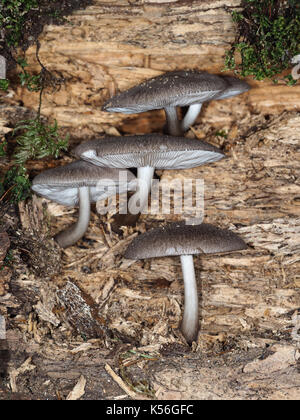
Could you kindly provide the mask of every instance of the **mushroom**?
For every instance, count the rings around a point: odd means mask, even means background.
[[[213,99],[215,100],[226,99],[243,93],[247,91],[251,88],[249,84],[235,77],[231,76],[222,76],[222,78],[226,81],[228,85],[226,89],[219,94],[216,95]]]
[[[109,100],[103,105],[102,109],[109,112],[138,113],[156,109],[164,109],[166,116],[169,134],[176,136],[181,136],[196,119],[200,112],[202,103],[211,99],[226,89],[228,85],[222,77],[205,72],[181,70],[166,73],[157,77],[147,80],[141,84],[133,87],[126,91],[120,93]],[[182,122],[179,123],[176,106],[189,106],[189,109]]]
[[[247,83],[239,79],[232,76],[219,76],[226,82],[227,86],[224,90],[217,94],[212,98],[208,98],[210,99],[217,100],[226,99],[248,91],[250,87]],[[188,110],[181,122],[181,128],[183,132],[188,130],[190,126],[194,124],[197,118],[200,113],[202,107],[202,103],[197,103],[189,106]]]
[[[77,146],[73,152],[77,157],[88,161],[98,166],[116,168],[138,168],[137,174],[138,180],[138,194],[135,198],[139,199],[139,209],[138,211],[130,206],[129,209],[132,214],[142,211],[146,206],[153,176],[155,169],[184,169],[199,166],[207,163],[216,161],[224,157],[223,151],[210,144],[199,140],[155,134],[144,135],[109,137],[88,141]]]
[[[180,256],[184,283],[184,311],[181,329],[184,336],[189,344],[196,340],[199,328],[198,311],[198,300],[197,287],[193,259],[193,254],[217,254],[224,253],[246,249],[248,247],[242,239],[232,232],[226,229],[221,229],[212,225],[203,223],[199,225],[186,225],[183,223],[173,223],[166,226],[153,229],[140,235],[131,242],[124,254],[125,258],[134,260],[141,259],[168,256]]]
[[[78,160],[67,165],[46,170],[35,177],[32,184],[32,190],[42,196],[65,206],[75,206],[79,205],[79,214],[78,221],[66,230],[56,235],[55,240],[63,249],[74,244],[86,233],[90,219],[90,206],[91,202],[95,202],[106,198],[114,194],[124,192],[135,187],[136,182],[136,178],[130,171],[126,171],[126,177],[120,176],[121,171],[117,169],[103,168],[98,167],[82,160]]]

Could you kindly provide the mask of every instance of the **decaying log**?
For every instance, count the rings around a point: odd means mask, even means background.
[[[183,307],[183,285],[179,258],[159,258],[147,261],[131,261],[123,259],[123,253],[129,243],[137,234],[166,221],[178,220],[186,215],[160,214],[143,215],[135,228],[124,228],[123,236],[111,232],[110,217],[100,217],[94,209],[88,231],[80,243],[60,253],[50,237],[73,222],[76,212],[38,198],[19,206],[22,227],[16,226],[16,236],[27,235],[14,258],[14,277],[8,294],[0,297],[0,309],[7,308],[15,315],[9,320],[7,334],[11,360],[7,365],[15,391],[28,393],[28,388],[41,398],[66,398],[84,375],[83,398],[124,398],[124,391],[113,385],[105,369],[106,363],[121,377],[126,353],[129,366],[137,366],[145,374],[156,399],[205,399],[290,399],[299,398],[300,256],[300,187],[299,180],[300,84],[292,88],[280,83],[249,81],[253,89],[246,94],[224,101],[215,101],[205,105],[197,124],[187,133],[223,148],[227,157],[219,162],[190,170],[157,172],[161,180],[169,183],[175,179],[204,179],[204,221],[230,229],[242,237],[250,247],[247,251],[227,255],[195,257],[199,293],[200,333],[191,353],[179,331]],[[225,51],[236,35],[229,11],[239,8],[240,0],[193,1],[173,0],[95,0],[93,5],[72,15],[64,26],[47,26],[40,37],[40,58],[47,68],[66,80],[57,92],[45,92],[42,111],[45,116],[57,119],[59,124],[75,138],[82,140],[102,134],[161,132],[164,124],[163,111],[128,116],[101,112],[101,104],[111,95],[168,70],[193,68],[220,73],[223,66]],[[25,106],[18,108],[21,114],[38,107],[38,96],[18,88],[13,100],[22,100]],[[14,107],[10,104],[3,107],[5,120],[12,124],[14,117]],[[33,46],[27,53],[30,70],[38,70]],[[31,371],[26,375],[24,367],[29,359]],[[223,130],[222,135],[216,135],[216,130]],[[22,252],[29,255],[22,260]],[[38,241],[36,231],[42,234]]]
[[[230,12],[240,7],[240,0],[193,1],[139,1],[115,0],[109,1],[95,0],[93,5],[83,10],[76,11],[63,26],[47,26],[40,37],[41,47],[39,52],[41,60],[47,68],[65,79],[65,84],[56,92],[50,92],[45,96],[42,113],[50,118],[56,118],[60,126],[68,128],[72,135],[82,138],[109,131],[111,126],[116,126],[124,132],[141,133],[161,130],[164,124],[164,116],[162,111],[138,115],[109,114],[101,111],[101,106],[105,100],[114,94],[166,71],[183,68],[204,70],[217,73],[221,72],[224,66],[225,52],[235,37],[235,26],[232,21]],[[258,113],[277,113],[286,109],[291,110],[299,109],[300,86],[288,87],[282,83],[275,85],[272,81],[258,82],[248,79],[253,88],[248,94],[229,100],[212,102],[206,106],[199,120],[214,126],[225,128],[231,125],[236,118],[240,119],[251,112]],[[26,90],[18,89],[18,95],[25,105],[37,109],[38,105],[38,94],[27,94]],[[36,60],[34,46],[27,53],[27,59],[30,64],[28,71],[39,71],[39,66]]]

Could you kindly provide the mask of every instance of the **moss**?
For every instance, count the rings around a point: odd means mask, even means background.
[[[16,47],[20,47],[25,51],[29,45],[35,43],[45,24],[59,24],[64,22],[64,17],[68,15],[74,10],[85,7],[90,4],[92,4],[92,0],[1,0],[0,11],[0,27],[2,32],[2,36],[0,42],[0,54],[6,57],[8,60],[12,58],[12,53]]]
[[[226,69],[234,70],[242,76],[247,76],[252,75],[257,80],[262,80],[268,78],[277,81],[276,76],[291,66],[291,59],[300,52],[300,7],[299,0],[243,0],[241,5],[243,9],[239,12],[233,12],[232,17],[237,26],[237,35],[234,43],[231,48],[226,54],[225,65]],[[290,76],[286,76],[286,80],[287,84],[294,84],[297,82]],[[236,53],[241,57],[241,64],[236,64]]]
[[[12,136],[9,135],[0,140],[0,157],[7,155],[8,145],[15,138],[17,145],[12,154],[12,164],[5,174],[0,178],[0,201],[5,198],[13,202],[23,200],[30,196],[30,190],[31,184],[26,166],[26,162],[30,159],[41,159],[48,156],[57,158],[61,151],[66,150],[68,146],[68,137],[61,138],[56,121],[51,125],[44,122],[41,118],[42,95],[45,88],[51,88],[55,91],[64,81],[53,76],[41,62],[38,54],[40,45],[37,39],[45,24],[59,24],[65,21],[64,17],[76,9],[84,7],[93,2],[90,0],[1,0],[0,9],[0,27],[1,31],[0,48],[0,54],[6,58],[9,68],[16,66],[19,70],[19,84],[30,92],[40,92],[40,101],[36,118],[20,122],[16,125]],[[28,65],[25,59],[25,52],[29,45],[36,43],[36,55],[41,69],[38,74],[30,74],[27,69]],[[6,79],[0,79],[0,89],[7,90],[10,82]]]
[[[30,189],[31,185],[26,169],[22,166],[13,166],[8,170],[3,178],[0,183],[1,202],[3,198],[9,195],[11,202],[16,203],[27,198],[32,194]]]
[[[14,157],[17,164],[23,166],[28,159],[41,159],[48,156],[58,157],[61,151],[66,151],[68,147],[68,136],[61,138],[58,133],[58,128],[56,120],[53,125],[43,124],[39,118],[32,120],[25,120],[20,122],[15,128],[14,133],[18,131],[23,132],[17,138],[17,142],[18,146],[16,147]]]

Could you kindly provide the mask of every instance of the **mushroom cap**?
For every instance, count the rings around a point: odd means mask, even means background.
[[[124,257],[130,259],[141,259],[168,256],[174,256],[200,254],[216,254],[229,252],[246,249],[248,247],[241,238],[232,232],[226,229],[221,229],[212,225],[204,223],[199,225],[187,225],[183,223],[173,223],[166,226],[153,229],[140,235],[131,242],[126,251]]]
[[[110,137],[88,141],[77,146],[73,152],[76,156],[82,159],[87,160],[99,166],[115,168],[139,168],[148,166],[160,169],[182,169],[195,167],[210,162],[217,161],[225,156],[221,150],[210,144],[197,139],[190,139],[183,137],[175,137],[166,135],[152,134],[143,135]]]
[[[38,194],[44,197],[63,205],[70,206],[75,206],[79,203],[78,188],[86,186],[90,187],[90,196],[91,202],[95,202],[99,200],[104,199],[112,195],[116,192],[120,193],[136,188],[136,177],[130,171],[107,168],[101,168],[83,160],[79,160],[63,166],[45,170],[34,178],[32,184],[32,190]],[[126,173],[127,183],[125,176],[119,176],[122,171]],[[108,188],[112,185],[117,189]]]
[[[126,91],[122,92],[110,99],[103,105],[102,109],[109,112],[136,113],[144,112],[149,110],[166,108],[164,107],[186,106],[207,101],[211,99],[217,94],[221,93],[227,87],[227,83],[222,77],[205,72],[180,70],[166,73],[157,77],[147,80],[141,84],[133,87]]]
[[[222,77],[227,83],[227,88],[215,96],[214,99],[220,100],[221,99],[225,99],[242,93],[247,91],[252,87],[247,83],[237,78],[232,76],[222,76]]]

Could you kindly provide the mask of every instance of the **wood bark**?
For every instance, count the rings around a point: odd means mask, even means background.
[[[117,0],[107,1],[95,0],[93,5],[84,10],[76,11],[63,26],[47,26],[40,38],[41,45],[40,54],[41,60],[47,68],[65,79],[65,84],[56,92],[50,92],[44,97],[42,114],[55,119],[75,137],[84,138],[102,133],[110,133],[111,127],[116,127],[126,133],[141,133],[161,130],[164,124],[164,113],[159,111],[132,116],[102,112],[101,107],[104,101],[119,91],[125,90],[145,80],[170,70],[181,69],[198,69],[221,74],[224,64],[225,53],[235,39],[235,25],[232,21],[230,12],[239,8],[241,0],[189,1],[137,1]],[[277,113],[284,110],[299,110],[300,85],[288,88],[282,81],[277,86],[271,81],[259,82],[249,79],[252,89],[249,93],[231,100],[210,102],[202,113],[201,121],[216,127],[228,127],[236,118],[240,118],[250,112],[257,113]],[[26,106],[38,108],[38,94],[30,95],[24,90],[19,89],[18,94]],[[29,69],[39,71],[39,66],[36,60],[34,46],[27,53],[27,58],[30,65]]]

